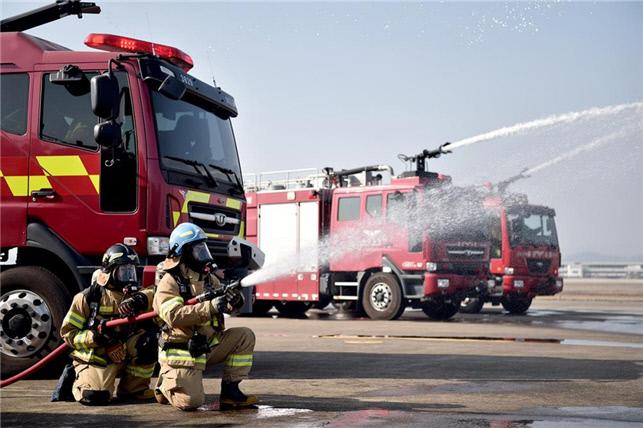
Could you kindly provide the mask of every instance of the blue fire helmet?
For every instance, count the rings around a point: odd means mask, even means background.
[[[198,226],[192,223],[181,223],[171,233],[169,240],[169,250],[168,257],[175,257],[183,255],[183,250],[186,245],[192,244],[204,241],[207,239],[205,232]]]

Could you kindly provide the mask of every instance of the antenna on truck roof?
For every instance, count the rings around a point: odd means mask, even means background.
[[[4,19],[0,23],[0,32],[19,32],[40,26],[57,20],[69,15],[75,15],[79,18],[82,18],[83,14],[98,14],[102,11],[99,6],[92,2],[82,2],[78,0],[57,0],[55,3]]]

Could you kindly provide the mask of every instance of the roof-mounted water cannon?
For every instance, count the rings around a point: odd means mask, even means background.
[[[78,0],[59,0],[54,3],[11,17],[4,19],[0,22],[0,32],[20,32],[46,24],[60,19],[66,16],[75,15],[79,18],[83,18],[83,14],[98,14],[102,11],[99,6],[92,2],[82,2]]]
[[[419,154],[412,156],[408,156],[403,154],[399,154],[398,157],[401,161],[406,162],[415,163],[415,171],[411,171],[411,173],[406,173],[402,175],[403,177],[408,176],[422,176],[426,175],[426,159],[437,159],[443,154],[447,154],[453,151],[446,149],[451,143],[449,142],[445,142],[436,149],[430,150],[425,149]]]
[[[531,176],[526,174],[529,168],[525,168],[518,174],[513,176],[506,179],[495,184],[495,191],[500,194],[504,194],[509,186],[513,183],[522,179],[528,178]]]

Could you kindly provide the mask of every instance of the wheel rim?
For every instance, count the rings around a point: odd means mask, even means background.
[[[52,328],[52,315],[48,306],[43,298],[29,290],[14,290],[4,294],[0,298],[0,352],[5,355],[21,358],[28,357],[35,354],[45,346],[49,338]]]
[[[374,285],[370,293],[370,298],[371,306],[378,311],[384,311],[391,305],[393,294],[391,287],[387,284],[382,282]]]
[[[461,305],[466,307],[467,306],[470,304],[477,302],[478,299],[476,298],[470,297],[466,297],[461,303]]]

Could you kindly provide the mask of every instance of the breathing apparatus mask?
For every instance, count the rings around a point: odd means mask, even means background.
[[[189,246],[192,247],[186,250],[183,256],[183,260],[187,267],[198,273],[203,273],[206,271],[206,267],[212,263],[213,259],[205,241],[202,241]]]
[[[124,264],[120,265],[117,265],[112,272],[110,284],[112,289],[122,289],[125,294],[132,292],[138,291],[138,282],[136,268],[135,264]]]

